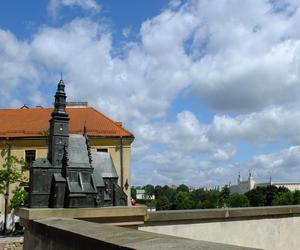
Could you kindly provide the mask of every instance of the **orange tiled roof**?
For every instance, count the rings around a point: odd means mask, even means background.
[[[49,108],[32,108],[28,109],[0,109],[0,138],[15,137],[32,137],[41,136],[43,132],[47,131],[49,128],[49,122],[53,109]],[[70,119],[69,132],[75,134],[82,134],[84,125],[86,124],[88,136],[126,136],[133,137],[133,134],[127,130],[123,128],[120,122],[115,122],[95,109],[90,107],[84,108],[66,108]]]

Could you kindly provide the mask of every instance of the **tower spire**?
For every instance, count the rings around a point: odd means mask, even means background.
[[[237,179],[238,185],[241,181],[241,177],[240,172],[238,172],[238,177]]]
[[[48,151],[48,159],[54,167],[56,165],[61,165],[64,149],[64,145],[68,145],[69,129],[69,119],[68,115],[66,111],[66,101],[65,84],[61,78],[57,86],[57,90],[55,96],[54,109],[51,115],[50,126],[49,140]]]

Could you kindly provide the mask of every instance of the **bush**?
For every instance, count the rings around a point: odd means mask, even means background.
[[[234,194],[230,195],[227,201],[229,206],[232,207],[248,207],[250,204],[248,199],[246,195],[242,194]]]
[[[13,192],[13,196],[11,200],[10,198],[10,207],[11,209],[15,209],[19,207],[27,205],[28,197],[28,192],[27,192],[19,187],[17,187]]]
[[[171,204],[166,196],[162,196],[157,200],[156,205],[156,209],[159,210],[169,210],[171,206]]]
[[[272,205],[290,205],[294,203],[294,200],[293,193],[289,192],[283,192],[285,193],[280,193],[277,195],[275,197],[272,203]]]

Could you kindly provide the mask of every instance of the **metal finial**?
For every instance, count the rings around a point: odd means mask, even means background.
[[[62,71],[61,73],[61,81],[62,79]]]

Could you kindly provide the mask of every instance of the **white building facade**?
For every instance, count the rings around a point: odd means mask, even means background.
[[[235,185],[229,185],[230,191],[231,194],[236,193],[243,194],[257,187],[262,186],[260,187],[266,186],[273,185],[277,187],[285,187],[292,191],[300,190],[300,182],[273,182],[270,177],[270,181],[268,182],[260,183],[256,183],[252,176],[251,172],[249,172],[248,180],[242,181],[240,174],[238,175],[237,184]]]

